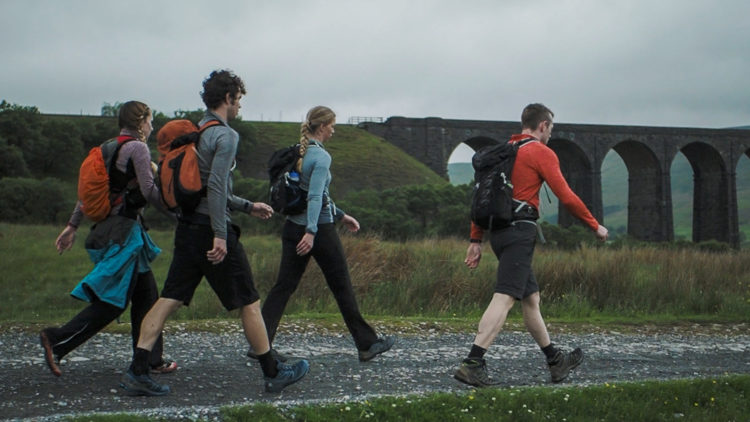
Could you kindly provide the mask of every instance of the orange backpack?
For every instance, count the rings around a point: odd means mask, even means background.
[[[209,127],[224,124],[217,120],[208,121],[199,129],[193,125],[189,132],[185,133],[190,127],[184,120],[176,120],[166,123],[157,136],[161,150],[163,145],[169,145],[169,149],[165,154],[158,167],[158,181],[162,200],[168,209],[183,214],[191,214],[198,205],[202,197],[206,197],[206,188],[202,185],[198,163],[197,148],[202,132]]]
[[[112,208],[123,201],[123,188],[115,189],[109,176],[111,166],[114,166],[121,147],[127,142],[136,138],[122,136],[106,141],[99,146],[92,148],[80,167],[78,185],[78,198],[81,203],[81,209],[86,216],[95,222],[103,221],[110,213]]]

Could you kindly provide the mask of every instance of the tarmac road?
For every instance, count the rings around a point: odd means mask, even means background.
[[[173,393],[164,397],[133,397],[125,395],[118,386],[120,376],[130,361],[130,336],[125,334],[101,333],[75,351],[62,363],[63,377],[54,377],[43,362],[37,333],[10,329],[0,335],[0,420],[59,420],[66,415],[115,412],[131,412],[149,416],[169,417],[176,420],[217,419],[219,406],[266,402],[289,404],[358,400],[383,395],[403,395],[436,392],[463,392],[471,388],[452,379],[453,372],[472,344],[473,333],[454,333],[426,324],[394,333],[398,340],[393,349],[370,362],[360,364],[350,336],[339,329],[321,329],[313,323],[281,324],[275,347],[282,352],[309,359],[311,372],[301,381],[278,394],[264,393],[260,366],[244,356],[247,346],[239,327],[226,329],[221,333],[183,332],[173,326],[165,337],[165,351],[181,368],[174,374],[154,376],[171,386]],[[625,333],[594,328],[577,329],[574,334],[560,326],[550,330],[554,342],[564,348],[581,347],[585,354],[585,362],[560,385],[587,385],[642,380],[712,377],[732,373],[750,374],[750,327],[746,324],[733,325],[690,326],[632,329]],[[487,356],[490,376],[500,381],[500,387],[550,385],[549,376],[541,353],[529,335],[517,326],[500,334]],[[389,332],[388,327],[376,326],[379,332]]]

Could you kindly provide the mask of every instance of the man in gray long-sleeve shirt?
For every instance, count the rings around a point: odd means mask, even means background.
[[[204,276],[227,310],[239,309],[246,339],[253,349],[260,351],[259,359],[264,376],[266,392],[278,392],[288,385],[300,380],[309,370],[309,363],[304,359],[291,364],[280,363],[273,357],[260,309],[260,300],[254,285],[248,259],[239,240],[240,232],[239,227],[231,223],[230,211],[240,210],[263,219],[271,218],[273,211],[266,203],[254,203],[232,195],[232,170],[239,140],[238,133],[227,124],[239,114],[241,96],[246,92],[242,80],[229,70],[213,71],[203,83],[202,98],[208,109],[200,125],[212,120],[222,123],[203,130],[197,149],[201,179],[206,188],[206,197],[202,198],[195,212],[181,217],[176,230],[174,255],[160,298],[144,318],[138,344],[129,370],[123,375],[120,386],[131,394],[144,395],[164,395],[170,392],[169,386],[156,383],[148,374],[147,359],[167,317],[183,305],[189,305],[195,290]]]

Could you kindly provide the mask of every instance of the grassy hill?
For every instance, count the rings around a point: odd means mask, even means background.
[[[628,178],[626,166],[620,157],[612,151],[606,157],[602,165],[602,192],[604,212],[604,223],[611,230],[618,232],[625,232],[627,224],[627,216]],[[678,154],[672,165],[671,172],[674,231],[677,238],[691,239],[692,233],[693,171],[688,161],[682,154]],[[737,193],[740,230],[744,233],[745,238],[750,238],[750,159],[743,157],[737,167]],[[451,183],[458,184],[470,183],[473,178],[473,170],[470,163],[449,163],[448,168]],[[557,221],[557,200],[550,191],[551,204],[547,202],[544,192],[541,192],[541,204],[543,219],[553,223]]]
[[[369,189],[380,190],[408,184],[442,184],[449,183],[426,166],[397,147],[355,126],[339,124],[332,139],[326,143],[326,148],[333,156],[332,172],[335,179],[331,186],[332,193],[340,198],[350,191]],[[240,133],[240,142],[237,155],[237,168],[241,176],[267,180],[267,162],[274,150],[299,142],[300,123],[280,122],[252,122],[235,120],[229,124]],[[117,136],[117,120],[112,117],[65,115],[42,115],[43,120],[61,122],[73,122],[79,126],[83,144],[80,154],[80,163],[90,148],[97,145],[109,137]],[[154,132],[149,141],[152,152],[152,156],[156,157],[156,133],[170,118],[154,119]],[[65,177],[59,176],[67,183],[77,183],[77,172]]]
[[[442,184],[449,183],[426,166],[397,147],[355,126],[338,124],[334,137],[324,145],[333,158],[331,171],[335,179],[330,188],[340,197],[351,191],[366,189],[380,190],[408,184]],[[267,180],[266,165],[268,159],[274,150],[296,143],[299,139],[300,124],[296,123],[276,122],[242,122],[237,124],[251,128],[247,142],[242,141],[238,155],[238,167],[244,176]]]

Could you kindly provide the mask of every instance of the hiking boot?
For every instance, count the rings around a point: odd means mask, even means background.
[[[454,376],[455,379],[466,384],[482,388],[497,385],[498,382],[491,380],[488,375],[486,365],[486,361],[482,358],[465,358],[462,362],[458,369],[455,371]]]
[[[576,368],[583,360],[583,354],[581,348],[577,348],[568,354],[558,350],[558,352],[553,359],[548,361],[551,374],[551,380],[554,384],[562,381],[569,375],[570,371]]]
[[[309,371],[309,364],[307,360],[302,359],[292,364],[287,364],[277,361],[277,368],[278,372],[275,378],[264,377],[265,385],[265,391],[274,393],[281,392],[285,387],[298,381],[304,377]]]
[[[368,361],[372,359],[378,355],[383,353],[387,351],[394,345],[395,341],[394,337],[384,337],[379,339],[371,345],[369,349],[365,351],[361,349],[358,353],[360,362],[364,362]]]
[[[130,368],[121,378],[120,387],[124,389],[129,395],[158,396],[162,396],[168,394],[170,390],[169,386],[165,384],[159,384],[152,379],[148,374],[139,375],[135,375]]]
[[[278,361],[282,362],[286,362],[288,359],[287,355],[282,354],[275,350],[276,349],[271,348],[271,353],[272,357]],[[246,355],[250,358],[256,360],[258,360],[258,355],[256,354],[251,346],[248,351]]]
[[[163,360],[161,364],[154,366],[150,368],[151,373],[158,374],[165,374],[173,372],[177,370],[178,366],[175,361],[167,360]]]
[[[53,374],[58,377],[62,374],[61,370],[59,367],[59,359],[54,353],[53,348],[50,341],[45,329],[40,332],[40,342],[44,350],[44,355],[46,363],[49,368]]]

